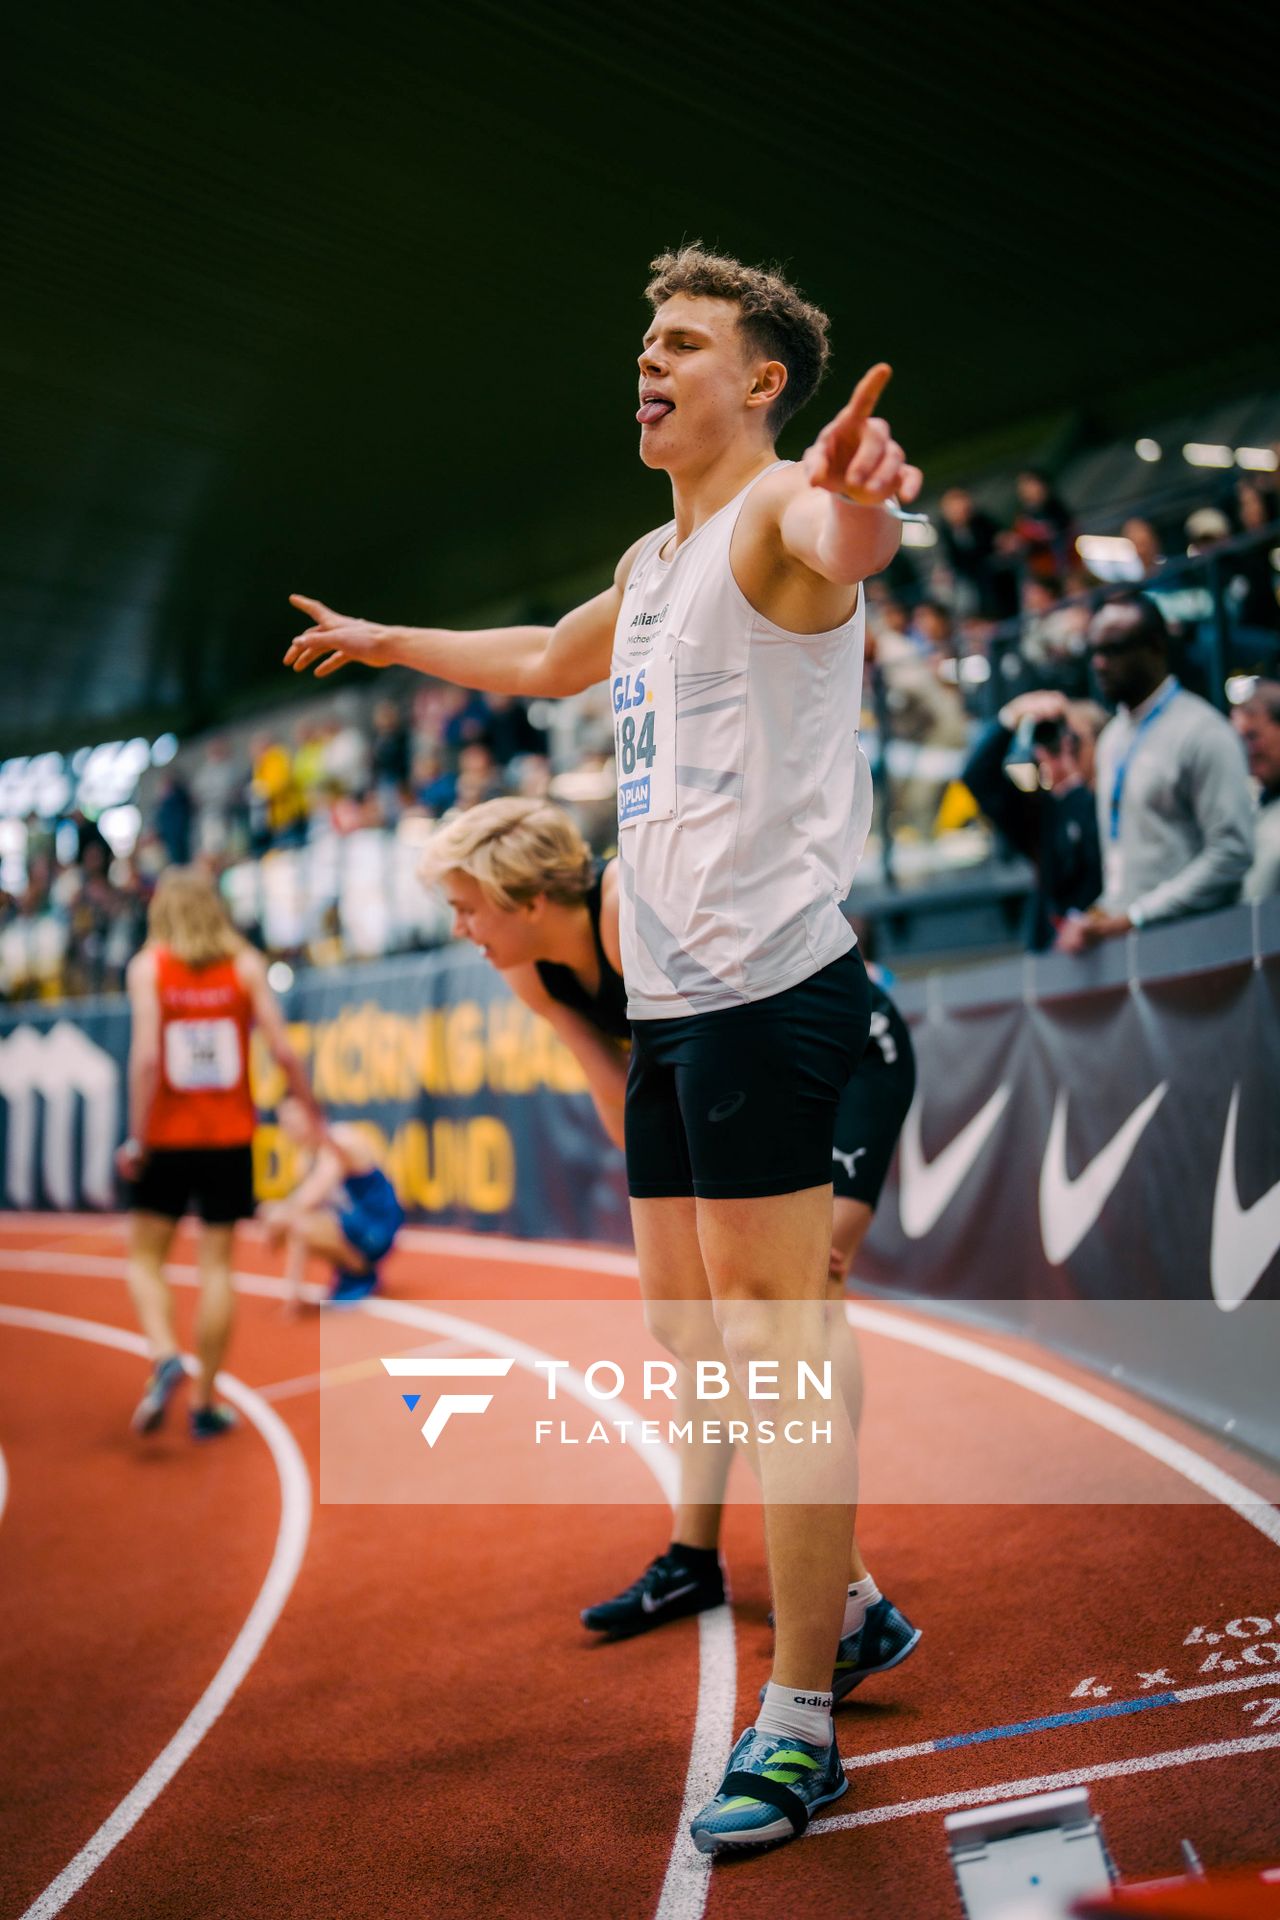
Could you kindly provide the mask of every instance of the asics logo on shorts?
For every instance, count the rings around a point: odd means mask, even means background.
[[[719,1102],[708,1111],[708,1120],[714,1123],[729,1119],[738,1113],[746,1103],[747,1096],[745,1091],[738,1091]]]

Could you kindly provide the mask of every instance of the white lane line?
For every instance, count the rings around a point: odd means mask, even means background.
[[[359,1378],[371,1377],[378,1372],[381,1362],[375,1358],[328,1370],[290,1378],[257,1389],[262,1398],[273,1403]],[[416,1355],[437,1355],[459,1351],[460,1343],[452,1338],[433,1341],[413,1350]]]
[[[309,1475],[296,1441],[285,1425],[255,1391],[225,1371],[219,1374],[219,1385],[229,1401],[238,1406],[269,1445],[282,1493],[280,1520],[272,1560],[257,1597],[228,1654],[199,1700],[160,1754],[86,1844],[22,1916],[22,1920],[51,1920],[86,1882],[160,1795],[221,1715],[256,1660],[281,1613],[301,1568],[309,1531],[312,1500]],[[146,1358],[149,1350],[143,1338],[123,1329],[75,1317],[0,1304],[0,1324],[88,1341]]]
[[[1171,1697],[1151,1705],[1146,1711],[1157,1711],[1222,1695],[1277,1686],[1277,1671],[1273,1669],[1238,1678],[1168,1690]],[[849,1772],[887,1765],[929,1755],[960,1750],[949,1744],[955,1737],[948,1735],[903,1746],[853,1755],[843,1760],[844,1769]],[[1087,1725],[1103,1719],[1128,1716],[1075,1714],[1067,1713],[1061,1716],[1063,1725]],[[1016,1731],[1014,1727],[998,1729],[1006,1737],[1033,1736],[1056,1728],[1033,1724]],[[976,1738],[964,1742],[966,1748],[988,1743]]]
[[[731,1609],[727,1605],[699,1616],[699,1688],[681,1809],[654,1920],[700,1920],[710,1887],[710,1857],[697,1854],[687,1839],[688,1822],[714,1791],[733,1738],[736,1701],[736,1641]],[[360,1307],[383,1318],[426,1328],[512,1355],[523,1365],[549,1357],[481,1326],[411,1303],[370,1299]],[[125,1272],[125,1261],[101,1256],[19,1257],[34,1270],[80,1271],[96,1277],[121,1278]],[[464,1235],[431,1234],[432,1247],[464,1257],[491,1258],[498,1243],[487,1239],[476,1249]],[[289,1283],[273,1276],[236,1274],[237,1291],[275,1298],[289,1298]],[[664,1447],[661,1470],[649,1449],[643,1453],[670,1506],[678,1499],[678,1464]],[[606,1256],[612,1264],[602,1268],[598,1257],[567,1262],[591,1271],[636,1273],[634,1257]],[[563,1389],[596,1413],[599,1403],[587,1393],[582,1375],[571,1373],[560,1376]],[[197,1270],[190,1267],[168,1266],[170,1279],[188,1286],[197,1284]],[[503,1258],[507,1247],[518,1247],[523,1243],[503,1242]],[[560,1249],[578,1257],[582,1249]],[[540,1257],[536,1264],[556,1264]]]
[[[909,1801],[863,1809],[858,1812],[818,1819],[806,1837],[965,1807],[1098,1781],[1159,1771],[1231,1757],[1248,1755],[1280,1747],[1280,1733],[1255,1735],[1093,1765]]]
[[[736,1645],[731,1608],[728,1604],[699,1615],[699,1687],[693,1734],[680,1814],[653,1920],[701,1920],[710,1889],[711,1857],[697,1852],[687,1834],[692,1819],[717,1790],[735,1736],[736,1678]]]
[[[1280,1546],[1280,1512],[1252,1489],[1190,1447],[1178,1441],[1136,1415],[1117,1406],[1089,1390],[1057,1376],[1045,1369],[936,1326],[917,1323],[901,1314],[852,1302],[846,1304],[847,1319],[855,1326],[956,1361],[1038,1395],[1133,1446],[1228,1507],[1275,1545]]]

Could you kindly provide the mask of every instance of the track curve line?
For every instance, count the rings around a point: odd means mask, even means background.
[[[148,1810],[217,1721],[253,1665],[282,1612],[300,1570],[309,1533],[312,1507],[311,1481],[297,1442],[283,1421],[256,1392],[230,1374],[219,1373],[219,1386],[267,1442],[278,1474],[281,1493],[281,1515],[273,1557],[256,1600],[225,1659],[196,1704],[159,1755],[79,1852],[26,1910],[20,1920],[49,1920],[61,1911]],[[71,1316],[0,1304],[0,1324],[92,1342],[145,1358],[149,1351],[143,1338],[124,1329]]]

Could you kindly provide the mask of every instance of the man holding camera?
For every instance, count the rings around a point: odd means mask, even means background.
[[[1090,907],[1102,890],[1102,868],[1092,783],[1095,742],[1106,715],[1090,702],[1070,702],[1060,691],[1042,690],[1025,693],[1009,702],[977,742],[960,777],[982,810],[1015,849],[1035,865],[1038,883],[1029,908],[1028,945],[1034,952],[1051,948],[1066,917]]]

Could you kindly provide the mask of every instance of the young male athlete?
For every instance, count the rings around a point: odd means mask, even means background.
[[[456,934],[476,945],[522,1001],[550,1024],[581,1063],[603,1128],[621,1146],[630,1039],[620,955],[617,861],[598,865],[570,816],[552,802],[510,798],[486,802],[445,822],[428,843],[422,866],[423,881],[439,886],[454,913]],[[834,1368],[855,1433],[861,1413],[862,1379],[858,1344],[844,1312],[844,1281],[870,1224],[915,1087],[914,1055],[908,1030],[886,992],[873,979],[870,1039],[837,1107],[832,1163],[834,1199],[829,1291],[829,1342]],[[726,1589],[717,1545],[731,1448],[686,1449],[682,1457],[682,1494],[671,1543],[624,1592],[581,1613],[586,1627],[616,1637],[646,1631],[724,1603]],[[899,1664],[917,1644],[921,1633],[883,1596],[862,1560],[855,1537],[833,1692],[840,1699],[867,1678]],[[700,1415],[686,1368],[681,1368],[675,1421],[680,1426]]]
[[[915,498],[922,479],[875,410],[891,369],[874,366],[797,465],[776,458],[777,432],[815,390],[827,361],[827,319],[778,276],[690,248],[657,260],[647,294],[654,314],[639,355],[640,458],[670,478],[675,518],[627,549],[611,587],[552,626],[470,632],[380,626],[296,597],[315,624],[289,647],[286,663],[328,674],[350,660],[403,665],[485,690],[554,697],[611,678],[618,760],[620,934],[634,1046],[626,1102],[626,1147],[635,1241],[650,1324],[688,1361],[692,1304],[709,1300],[734,1373],[750,1398],[751,1362],[776,1367],[781,1396],[768,1405],[779,1426],[812,1418],[802,1383],[825,1362],[834,1118],[839,1096],[869,1037],[869,986],[841,909],[867,829],[866,759],[850,749],[849,717],[859,712],[863,650],[862,581],[890,563],[900,535],[888,502]],[[840,1398],[822,1405],[827,1429],[811,1448],[759,1448],[776,1629],[774,1672],[756,1721],[736,1742],[721,1789],[691,1826],[703,1852],[790,1838],[847,1786],[831,1725],[832,1680],[845,1609],[856,1478],[855,1438]]]
[[[190,1431],[197,1440],[216,1438],[235,1424],[231,1410],[214,1399],[214,1381],[230,1337],[233,1312],[232,1254],[235,1225],[254,1211],[251,1143],[257,1118],[249,1082],[249,1035],[256,1024],[302,1109],[313,1105],[304,1069],[292,1047],[261,956],[236,932],[211,881],[196,869],[176,867],[162,873],[149,909],[147,941],[128,967],[127,982],[132,1022],[128,1070],[128,1137],[116,1154],[118,1171],[131,1184],[128,1283],[154,1366],[133,1420],[134,1431],[148,1435],[163,1424],[169,1400],[185,1377],[174,1330],[172,1293],[163,1269],[179,1220],[194,1205],[201,1221],[197,1246],[199,1289],[195,1342],[200,1366],[191,1388]]]

